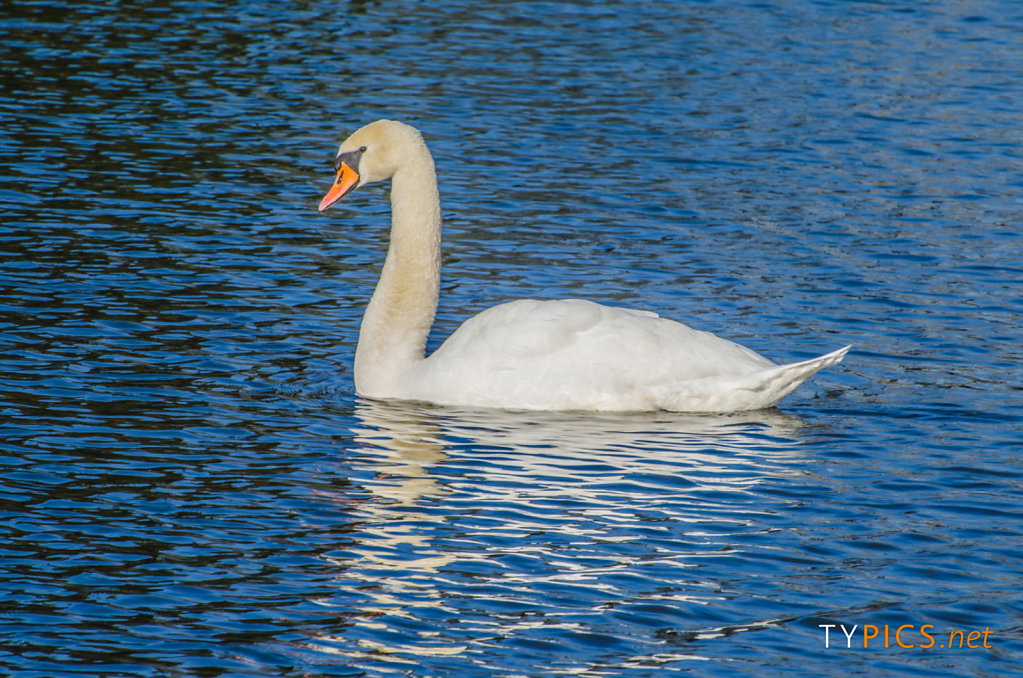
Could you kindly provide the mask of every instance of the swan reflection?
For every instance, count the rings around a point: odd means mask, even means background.
[[[338,572],[339,599],[355,619],[343,636],[318,639],[316,648],[334,653],[357,642],[367,661],[405,662],[417,656],[457,653],[465,648],[454,638],[407,630],[406,621],[438,614],[466,618],[465,601],[478,594],[452,596],[460,582],[487,588],[486,603],[520,607],[538,590],[555,590],[575,601],[616,599],[615,578],[652,565],[674,573],[671,581],[685,581],[695,564],[683,540],[715,540],[707,525],[743,527],[764,508],[749,488],[771,477],[800,473],[800,421],[775,411],[723,416],[683,416],[669,413],[617,414],[518,412],[443,408],[424,404],[363,401],[357,402],[348,464],[367,498],[355,505],[353,544],[329,559]],[[531,615],[502,620],[505,632],[526,631],[541,622]],[[474,628],[467,617],[458,630],[482,638],[493,631],[491,619]],[[560,624],[548,614],[542,625]]]
[[[367,489],[387,504],[411,506],[422,496],[432,494],[443,494],[444,490],[428,472],[428,468],[448,458],[444,450],[443,429],[422,410],[363,400],[356,408],[356,417],[362,424],[351,428],[357,448],[372,460],[373,471],[379,482],[368,484]]]
[[[757,481],[772,470],[783,471],[772,463],[799,455],[801,420],[774,410],[715,416],[666,413],[629,413],[514,412],[498,410],[449,408],[413,403],[360,400],[354,414],[361,424],[351,429],[360,454],[375,470],[376,480],[366,488],[380,499],[411,507],[424,495],[440,496],[451,491],[452,483],[440,484],[430,469],[454,465],[472,478],[484,492],[487,481],[515,477],[528,481],[530,489],[523,494],[548,491],[584,496],[587,485],[613,477],[637,479],[637,491],[642,492],[644,475],[672,474],[704,487],[729,487]],[[543,480],[554,478],[554,485],[548,488]]]

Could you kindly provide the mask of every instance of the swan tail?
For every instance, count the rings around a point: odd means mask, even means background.
[[[676,384],[669,394],[661,400],[660,406],[664,409],[676,411],[717,413],[758,410],[772,407],[819,371],[842,361],[851,346],[847,346],[830,353],[811,359],[794,363],[766,367],[744,375],[721,377]]]
[[[751,409],[759,409],[772,407],[819,371],[842,361],[851,346],[847,346],[829,353],[812,359],[757,371],[749,376],[753,382],[749,388],[763,404]]]

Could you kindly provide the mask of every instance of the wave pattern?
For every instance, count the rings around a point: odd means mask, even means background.
[[[495,676],[1004,675],[1023,670],[1019,553],[1023,497],[1019,404],[1023,311],[1019,185],[1023,15],[1010,3],[708,3],[462,2],[102,3],[25,0],[0,12],[0,214],[0,672],[14,676]],[[363,122],[387,115],[421,126],[438,160],[446,223],[442,301],[432,348],[467,316],[508,297],[580,297],[650,309],[741,342],[779,361],[799,360],[851,342],[856,347],[839,369],[820,374],[777,410],[730,417],[502,413],[363,401],[354,395],[349,372],[361,313],[383,257],[387,189],[366,189],[323,218],[315,212],[338,140]],[[985,632],[984,646],[949,647],[954,630]],[[850,648],[836,627],[825,647],[823,624],[861,628]],[[879,634],[909,624],[909,648]],[[925,624],[944,647],[923,648]],[[880,631],[863,649],[865,625]]]

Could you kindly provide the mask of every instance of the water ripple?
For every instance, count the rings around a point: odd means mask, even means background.
[[[0,12],[0,161],[0,600],[0,670],[13,676],[476,676],[847,675],[1006,675],[1023,670],[1019,555],[1022,485],[1018,399],[1023,296],[1020,292],[1020,14],[1011,4],[737,3],[283,3],[222,7],[190,0],[155,4],[25,1]],[[504,298],[578,296],[654,310],[747,344],[778,360],[797,360],[852,342],[849,359],[791,396],[784,410],[729,417],[511,413],[370,402],[355,397],[350,372],[359,319],[383,257],[387,189],[366,188],[328,217],[315,212],[337,141],[359,123],[385,115],[421,126],[436,156],[445,208],[444,282],[432,349],[466,317]],[[912,626],[912,647],[846,645],[837,628],[827,649],[820,624]],[[990,647],[920,648],[926,624],[945,645],[951,631],[990,631]]]

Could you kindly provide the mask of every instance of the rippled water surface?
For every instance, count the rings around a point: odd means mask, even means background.
[[[0,9],[0,215],[0,673],[15,676],[614,676],[857,675],[1004,676],[1023,670],[1023,397],[1023,10],[1014,2],[488,2],[62,3],[25,0]],[[773,410],[731,417],[502,413],[367,402],[354,396],[351,367],[360,316],[383,262],[387,187],[365,188],[322,216],[315,206],[332,179],[331,157],[344,134],[381,116],[421,127],[437,159],[446,221],[441,305],[431,349],[466,317],[505,298],[577,296],[653,310],[741,342],[781,362],[855,344],[844,363],[819,375]]]

